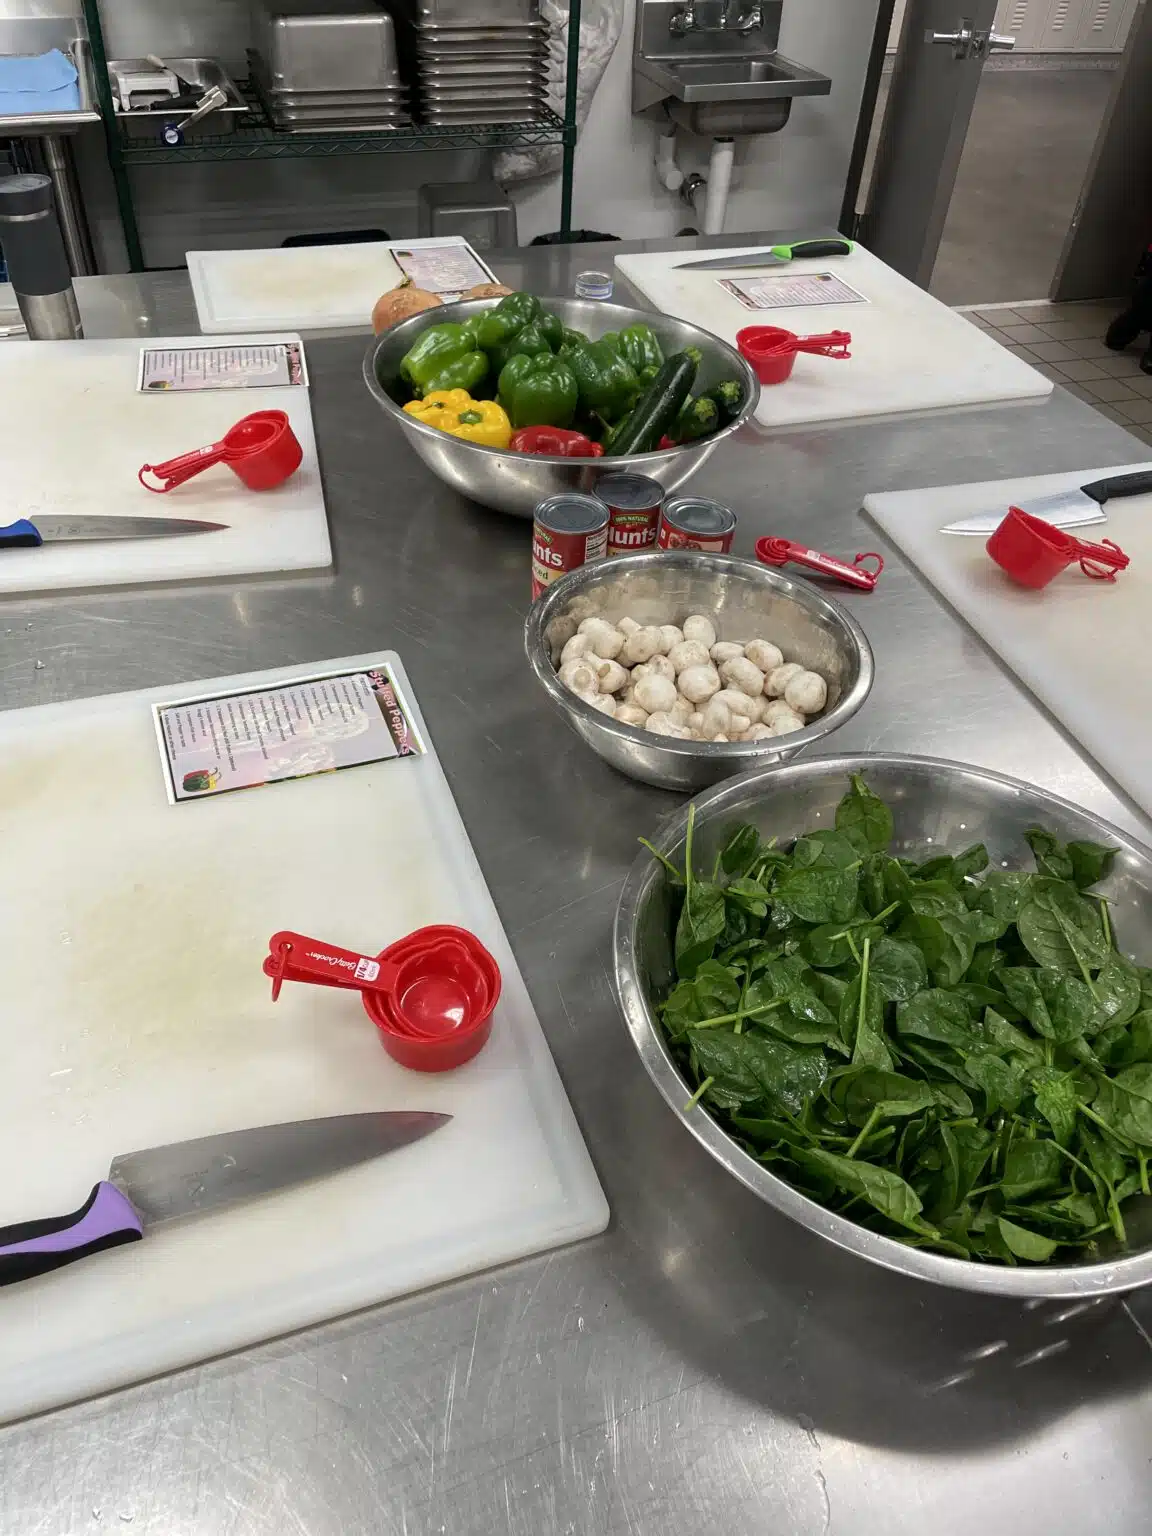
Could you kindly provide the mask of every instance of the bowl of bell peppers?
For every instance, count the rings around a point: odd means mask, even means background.
[[[591,300],[547,299],[521,291],[497,299],[464,301],[413,316],[376,337],[363,362],[366,386],[427,466],[456,491],[497,510],[528,518],[542,498],[566,490],[592,491],[602,475],[628,469],[651,476],[670,492],[682,486],[753,412],[760,388],[752,370],[736,350],[712,334],[669,316]]]

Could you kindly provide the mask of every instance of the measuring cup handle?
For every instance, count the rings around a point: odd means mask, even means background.
[[[156,493],[164,493],[226,458],[226,450],[223,441],[188,452],[156,465],[144,464],[138,472],[138,479],[145,488]],[[151,476],[161,481],[159,485],[150,483],[146,476]]]
[[[287,980],[361,991],[389,991],[394,984],[399,967],[376,958],[334,946],[291,931],[280,931],[269,940],[270,953],[263,962],[263,972],[273,980],[273,1001],[278,997],[283,982]]]

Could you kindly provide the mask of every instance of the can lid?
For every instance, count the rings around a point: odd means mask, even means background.
[[[575,292],[578,297],[589,299],[602,300],[611,298],[614,290],[614,280],[611,273],[598,270],[583,270],[577,274],[575,281]]]
[[[660,507],[664,497],[663,487],[653,477],[631,472],[613,472],[603,476],[596,482],[595,495],[613,508],[619,510],[645,510]]]
[[[20,174],[8,177],[0,177],[0,219],[48,213],[52,208],[52,184],[49,176],[37,174]]]
[[[703,536],[725,534],[735,529],[737,520],[732,510],[709,498],[685,496],[668,500],[664,503],[663,514],[667,521],[684,532]]]
[[[539,528],[557,533],[576,534],[596,532],[607,524],[610,510],[598,496],[577,492],[563,492],[549,497],[537,504],[534,513],[534,522]]]

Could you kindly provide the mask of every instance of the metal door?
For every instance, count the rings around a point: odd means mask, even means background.
[[[998,0],[908,0],[861,236],[864,243],[887,263],[926,289],[936,258],[985,59],[990,51],[1010,49],[1014,41],[993,31]]]

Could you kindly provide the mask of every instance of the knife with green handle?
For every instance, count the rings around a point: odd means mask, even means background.
[[[77,516],[46,514],[32,519],[20,519],[7,526],[0,526],[0,551],[10,548],[37,547],[47,542],[95,541],[169,537],[221,531],[230,526],[202,520],[154,517]]]
[[[450,1115],[431,1112],[397,1111],[361,1113],[293,1122],[223,1133],[120,1156],[113,1160],[107,1180],[96,1184],[84,1205],[68,1215],[0,1227],[0,1286],[39,1276],[77,1260],[141,1238],[154,1226],[189,1216],[200,1215],[343,1170],[415,1142],[451,1121]]]
[[[678,263],[676,270],[738,270],[749,271],[765,267],[773,267],[796,259],[809,258],[819,259],[850,254],[854,249],[854,242],[838,237],[810,239],[789,244],[776,245],[763,251],[746,253],[739,255]]]

